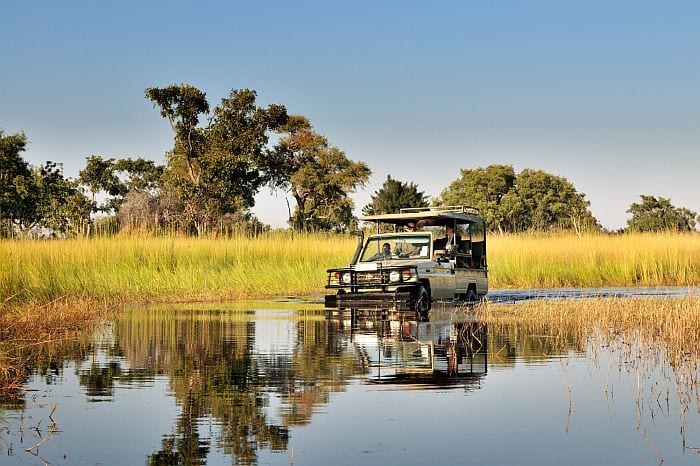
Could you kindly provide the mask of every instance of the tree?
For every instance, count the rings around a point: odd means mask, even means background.
[[[167,119],[175,135],[175,145],[169,156],[171,167],[180,166],[184,167],[189,181],[193,185],[198,185],[201,175],[201,168],[198,163],[204,152],[204,134],[202,129],[198,127],[200,115],[209,113],[209,104],[204,93],[192,86],[185,84],[179,86],[173,85],[162,88],[147,88],[145,92],[147,98],[160,108],[161,116]]]
[[[93,155],[86,158],[86,167],[78,172],[78,179],[80,183],[86,186],[91,195],[92,208],[92,212],[112,210],[108,203],[98,207],[96,201],[96,195],[101,192],[104,192],[111,196],[125,195],[124,188],[115,172],[115,158],[104,159],[97,155]]]
[[[695,231],[697,222],[700,222],[700,217],[697,213],[686,208],[678,208],[672,205],[670,199],[663,198],[659,198],[649,195],[640,195],[641,203],[632,203],[627,212],[633,215],[628,221],[627,231],[639,232],[680,231]]]
[[[266,108],[259,107],[256,103],[256,93],[252,90],[233,90],[214,110],[207,127],[199,127],[199,117],[209,114],[209,106],[204,93],[189,85],[173,86],[162,88],[148,88],[145,96],[161,109],[161,115],[168,119],[175,134],[174,148],[168,153],[168,162],[163,176],[164,187],[183,201],[187,221],[201,234],[217,219],[227,214],[239,214],[254,205],[254,196],[264,184],[271,179],[271,171],[276,168],[271,166],[267,147],[270,131],[277,131],[287,120],[286,109],[281,105],[271,105]]]
[[[525,169],[516,176],[512,166],[502,165],[492,165],[485,168],[462,169],[460,178],[452,182],[441,194],[439,202],[443,204],[454,205],[468,204],[478,208],[491,229],[503,232],[515,232],[529,229],[548,230],[558,228],[575,230],[579,234],[589,229],[598,228],[598,223],[589,210],[589,203],[583,194],[578,192],[566,178],[549,174],[541,170]]]
[[[597,226],[597,222],[589,210],[590,203],[585,199],[585,195],[578,192],[575,188],[566,178],[553,175],[540,170],[525,169],[518,176],[516,180],[517,195],[524,206],[524,211],[527,215],[523,218],[525,227],[540,230],[549,230],[559,228],[563,229],[574,230],[579,233]],[[529,219],[529,223],[525,220]]]
[[[485,219],[490,228],[502,231],[511,231],[514,227],[508,223],[508,213],[512,207],[502,205],[503,198],[514,189],[516,176],[512,166],[506,165],[491,165],[485,168],[480,167],[475,169],[461,169],[459,178],[451,183],[441,194],[438,203],[446,205],[468,205],[478,208]]]
[[[419,192],[417,186],[413,183],[404,183],[398,180],[392,179],[389,174],[381,188],[372,195],[370,203],[363,207],[362,213],[366,215],[371,215],[393,213],[398,213],[401,208],[411,208],[426,207],[429,205],[424,192]]]
[[[6,136],[0,130],[0,236],[11,236],[18,231],[25,237],[41,228],[47,228],[51,233],[80,234],[89,218],[90,208],[89,201],[77,188],[76,183],[64,177],[62,165],[48,160],[43,166],[33,167],[21,157],[27,142],[26,136],[22,133]]]
[[[329,144],[327,138],[314,131],[308,119],[300,116],[292,116],[283,128],[288,134],[280,139],[275,151],[273,160],[276,170],[271,171],[274,186],[286,188],[291,192],[296,204],[294,215],[290,214],[290,223],[294,229],[302,231],[323,230],[346,231],[351,228],[354,218],[352,213],[354,205],[348,194],[366,183],[371,173],[366,164],[348,159],[343,151]]]
[[[85,186],[91,194],[92,212],[100,211],[108,213],[113,211],[117,212],[123,201],[126,194],[132,190],[141,191],[152,191],[159,188],[163,171],[163,167],[142,158],[104,159],[96,154],[86,158],[86,165],[84,169],[79,171],[78,181]],[[102,192],[108,197],[100,207],[96,202],[96,195]]]
[[[16,219],[27,216],[33,208],[31,199],[32,183],[32,177],[29,164],[22,158],[21,154],[25,149],[27,141],[26,136],[22,133],[4,136],[4,132],[0,130],[0,223],[0,234],[4,236],[11,236]]]
[[[149,192],[153,192],[160,187],[164,168],[163,166],[155,164],[155,162],[141,158],[131,159],[133,158],[126,158],[124,159],[117,159],[114,164],[114,170],[120,181],[126,188],[121,191],[132,192],[130,191]]]
[[[64,177],[62,164],[47,161],[43,166],[38,167],[33,170],[36,208],[34,225],[43,227],[50,230],[53,234],[59,233],[67,235],[87,235],[89,231],[90,217],[92,204],[78,188],[77,183]]]

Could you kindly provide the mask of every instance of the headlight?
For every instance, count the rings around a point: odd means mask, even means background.
[[[399,271],[392,271],[389,276],[390,283],[391,282],[397,282],[401,280],[401,275]]]
[[[345,284],[350,284],[351,282],[351,274],[349,273],[344,273],[342,276],[342,282]]]
[[[403,270],[402,271],[402,277],[403,281],[409,281],[413,276],[411,269],[405,269]]]

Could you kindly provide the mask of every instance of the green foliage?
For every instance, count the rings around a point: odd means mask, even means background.
[[[41,228],[46,228],[48,234],[80,234],[89,220],[90,209],[87,198],[78,190],[75,183],[63,177],[62,165],[49,161],[38,167],[32,167],[20,156],[28,141],[22,133],[4,137],[0,130],[0,236],[13,236],[18,231],[22,236],[39,235]]]
[[[362,208],[362,212],[366,215],[370,215],[394,213],[398,213],[401,208],[422,207],[426,207],[429,205],[423,191],[419,192],[417,186],[413,183],[404,183],[398,180],[392,179],[389,174],[381,188],[371,196],[371,202]]]
[[[156,164],[152,161],[141,158],[132,159],[131,157],[124,159],[117,159],[114,164],[114,169],[121,182],[126,187],[120,191],[132,192],[130,191],[152,192],[159,188],[164,169],[164,167]]]
[[[96,155],[86,157],[86,167],[79,172],[78,181],[91,192],[92,212],[102,211],[108,213],[114,211],[118,211],[127,193],[131,191],[152,191],[159,187],[164,168],[142,158],[106,159]],[[108,197],[104,204],[97,206],[95,202],[96,193],[104,192]]]
[[[254,194],[272,178],[267,146],[270,132],[277,130],[287,122],[286,109],[281,105],[271,105],[266,108],[259,107],[256,103],[256,92],[251,90],[235,90],[216,107],[207,127],[199,127],[199,118],[209,113],[209,106],[204,93],[189,85],[146,89],[146,95],[161,111],[161,115],[168,119],[175,134],[174,146],[168,155],[168,163],[163,176],[164,189],[183,202],[182,222],[201,235],[209,230],[216,221],[227,214],[238,215],[254,205]]]
[[[439,203],[447,205],[468,205],[478,208],[485,219],[489,228],[505,231],[510,231],[516,229],[511,225],[513,213],[517,208],[516,199],[511,199],[503,205],[503,198],[513,191],[516,177],[512,166],[500,165],[491,165],[485,168],[467,169],[461,169],[459,178],[453,182],[441,193]]]
[[[524,207],[525,216],[521,216],[525,229],[546,230],[558,229],[574,230],[578,233],[595,228],[597,222],[589,210],[590,203],[585,200],[585,195],[578,192],[572,184],[565,178],[549,174],[541,170],[534,170],[526,169],[519,174],[516,180],[516,187],[517,197]]]
[[[629,210],[627,212],[632,214],[632,218],[628,220],[627,231],[638,232],[683,231],[695,231],[697,222],[700,222],[700,217],[697,213],[686,208],[678,208],[672,205],[669,199],[647,195],[640,195],[642,201],[639,203],[632,203]]]
[[[288,134],[281,139],[275,150],[274,159],[277,170],[273,172],[272,180],[277,186],[289,189],[296,203],[295,213],[290,220],[293,229],[303,231],[330,230],[339,232],[354,228],[353,203],[348,194],[366,183],[371,172],[365,163],[349,160],[343,151],[329,144],[328,139],[313,130],[308,120],[299,116],[293,116],[284,128]]]
[[[229,213],[248,208],[254,205],[253,197],[269,179],[270,168],[268,164],[266,147],[269,139],[268,132],[278,130],[287,120],[286,109],[280,105],[271,105],[266,108],[257,107],[255,91],[246,89],[232,92],[228,98],[224,98],[219,106],[215,108],[212,121],[206,132],[207,150],[201,160],[203,183],[209,197],[222,202],[222,212]]]
[[[578,233],[598,228],[596,220],[591,213],[584,194],[577,192],[573,185],[565,178],[552,175],[540,170],[527,169],[516,175],[512,167],[507,165],[492,165],[485,168],[469,169],[462,169],[460,178],[452,182],[441,194],[439,203],[449,205],[469,205],[479,208],[490,229],[502,232],[516,232],[531,229],[541,230],[570,229]]]
[[[87,234],[92,204],[78,188],[75,182],[64,178],[62,165],[47,161],[44,166],[39,167],[34,170],[35,204],[35,219],[34,223],[50,230],[53,234],[60,233],[68,235],[82,235]]]
[[[29,198],[32,188],[32,177],[29,165],[20,155],[25,149],[27,141],[26,136],[22,133],[4,136],[4,132],[0,129],[0,223],[0,236],[11,236],[13,231],[13,221],[26,216],[31,207]]]

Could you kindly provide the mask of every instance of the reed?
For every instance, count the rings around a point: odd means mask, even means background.
[[[638,330],[649,336],[666,339],[667,346],[675,349],[681,353],[700,353],[700,296],[688,296],[683,298],[631,298],[627,299],[611,298],[544,300],[522,302],[515,305],[511,304],[486,303],[475,307],[477,315],[489,323],[514,323],[544,325],[554,329],[561,329],[563,334],[573,329],[590,333],[594,328],[615,333],[630,330]]]
[[[0,299],[17,303],[48,302],[60,297],[127,302],[146,301],[236,300],[288,296],[308,296],[321,294],[326,280],[326,268],[348,265],[356,243],[352,236],[316,235],[298,235],[282,232],[259,236],[210,239],[174,237],[120,237],[57,241],[0,241]],[[668,234],[638,235],[591,235],[582,237],[570,235],[495,235],[489,238],[490,288],[528,288],[687,285],[700,284],[700,234]]]
[[[535,235],[531,234],[494,236],[489,239],[490,286],[494,288],[548,288],[571,287],[646,286],[679,286],[700,284],[700,235],[691,233],[660,233],[654,234],[605,235],[595,234],[581,236],[569,235]]]
[[[14,397],[19,394],[22,384],[38,362],[51,358],[53,354],[59,351],[62,344],[73,344],[76,337],[88,335],[95,325],[110,314],[110,307],[105,303],[80,301],[73,299],[60,299],[47,303],[26,303],[20,306],[4,304],[0,306],[0,399]]]
[[[636,404],[638,429],[646,404],[654,417],[654,404],[647,402],[663,399],[668,403],[670,392],[674,392],[678,403],[679,429],[685,446],[686,415],[700,404],[698,396],[700,360],[700,296],[690,296],[683,298],[664,299],[642,298],[632,299],[542,300],[510,305],[487,303],[476,306],[475,313],[479,319],[489,324],[489,332],[498,335],[501,329],[517,327],[524,331],[515,334],[546,335],[553,337],[547,340],[554,354],[566,354],[571,347],[588,351],[594,364],[600,364],[602,352],[616,357],[617,371],[625,371],[634,377],[637,393]],[[607,380],[604,389],[606,396],[612,396],[614,381],[610,379],[611,368],[609,364]],[[655,379],[654,373],[660,373],[669,382],[665,387]]]
[[[629,349],[635,348],[646,354],[645,360],[651,361],[666,360],[678,371],[682,373],[691,386],[697,387],[700,356],[700,296],[688,296],[683,298],[656,299],[652,298],[639,298],[629,299],[607,298],[568,300],[546,300],[526,302],[515,305],[487,303],[475,307],[477,316],[487,323],[497,325],[523,324],[530,330],[562,337],[560,341],[577,340],[578,346],[583,348],[592,337],[607,344]]]
[[[15,242],[0,241],[0,298],[20,303],[32,301],[47,302],[58,297],[67,296],[88,300],[103,299],[114,301],[152,301],[229,300],[281,296],[309,295],[323,289],[327,267],[348,264],[353,250],[354,240],[350,237],[325,236],[270,235],[256,238],[211,239],[134,237],[101,238],[84,240]]]

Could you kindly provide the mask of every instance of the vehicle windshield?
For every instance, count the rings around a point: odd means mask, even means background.
[[[373,237],[368,240],[359,262],[367,262],[384,260],[429,259],[431,237],[428,235],[394,235],[392,236],[385,236]]]

